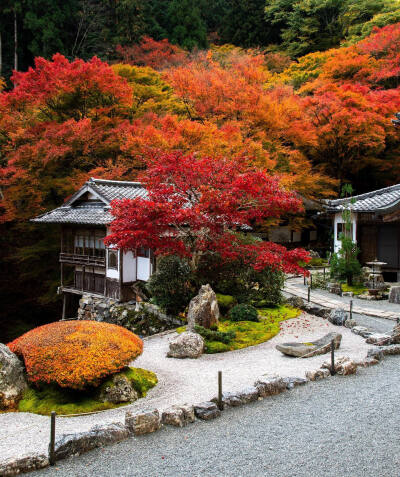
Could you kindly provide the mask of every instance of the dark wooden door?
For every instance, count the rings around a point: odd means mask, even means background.
[[[393,268],[398,269],[400,265],[400,242],[399,238],[400,226],[396,225],[388,225],[380,225],[378,231],[378,239],[377,256],[378,260],[382,261],[387,263],[386,268]]]

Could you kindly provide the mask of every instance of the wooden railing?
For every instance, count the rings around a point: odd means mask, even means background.
[[[62,263],[66,263],[80,265],[96,266],[101,267],[105,267],[105,257],[100,257],[87,255],[83,255],[72,253],[61,252],[58,260]]]

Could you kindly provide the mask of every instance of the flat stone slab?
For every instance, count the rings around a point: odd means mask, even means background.
[[[336,333],[332,332],[327,334],[321,338],[312,342],[306,343],[284,343],[276,345],[276,349],[280,351],[284,354],[289,356],[302,357],[311,357],[313,356],[327,353],[330,349],[331,345],[331,341],[334,340],[335,344],[335,349],[338,349],[340,346],[342,336],[340,333]]]

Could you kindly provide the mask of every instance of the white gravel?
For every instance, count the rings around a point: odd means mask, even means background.
[[[286,357],[274,348],[277,343],[288,341],[303,341],[308,342],[321,337],[328,332],[334,331],[342,333],[342,341],[340,349],[336,353],[336,357],[345,356],[355,359],[363,359],[371,345],[367,345],[363,339],[344,327],[336,327],[323,319],[303,313],[300,317],[281,323],[281,333],[269,341],[260,345],[226,353],[207,355],[195,360],[182,360],[167,358],[168,342],[175,334],[167,334],[146,339],[143,353],[133,365],[156,372],[160,382],[146,397],[129,406],[89,416],[57,419],[57,434],[87,430],[94,426],[114,422],[123,422],[125,413],[128,408],[132,409],[157,408],[161,410],[173,404],[192,403],[208,400],[217,394],[217,373],[220,369],[223,373],[223,389],[227,391],[239,390],[254,383],[257,378],[264,374],[278,374],[282,376],[304,376],[306,371],[317,369],[328,358],[328,354],[305,359]],[[13,458],[35,453],[47,453],[50,421],[49,417],[23,413],[2,413],[0,417],[0,428],[2,433],[0,441],[0,462]]]

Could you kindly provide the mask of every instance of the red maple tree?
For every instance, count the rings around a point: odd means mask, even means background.
[[[280,217],[284,213],[295,213],[301,210],[302,204],[299,197],[281,187],[277,178],[273,178],[249,165],[243,160],[204,157],[178,152],[160,153],[149,158],[147,170],[140,178],[148,192],[147,197],[114,201],[112,210],[115,218],[111,226],[111,233],[106,239],[106,243],[122,249],[134,250],[139,247],[154,248],[157,254],[174,255],[188,258],[191,268],[195,271],[203,254],[209,251],[217,253],[226,261],[242,258],[257,270],[269,267],[287,272],[306,273],[299,265],[299,261],[308,261],[308,253],[301,249],[289,250],[280,245],[268,242],[247,243],[236,231],[244,226],[253,225],[267,219]]]

